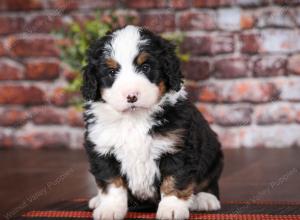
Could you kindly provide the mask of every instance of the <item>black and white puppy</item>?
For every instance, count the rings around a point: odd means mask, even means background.
[[[218,181],[223,165],[223,158],[220,144],[215,133],[211,130],[207,122],[186,96],[186,92],[183,85],[179,61],[174,51],[174,46],[169,42],[143,28],[132,26],[127,26],[108,34],[95,42],[88,51],[88,64],[84,67],[82,93],[86,101],[84,118],[86,123],[85,146],[91,165],[91,172],[95,177],[98,187],[98,194],[89,201],[89,208],[94,209],[93,214],[94,219],[123,219],[126,215],[128,208],[128,204],[152,204],[157,205],[157,211],[156,218],[161,219],[188,219],[190,210],[207,211],[220,209],[218,186]]]

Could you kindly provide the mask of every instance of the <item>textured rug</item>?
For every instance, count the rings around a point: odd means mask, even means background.
[[[222,202],[222,210],[214,212],[192,212],[189,219],[206,220],[296,220],[300,220],[300,202],[272,202],[262,201],[258,202],[237,201],[233,202]],[[87,220],[92,220],[92,212],[87,206],[87,200],[83,199],[78,199],[73,201],[61,202],[53,205],[44,210],[36,210],[25,213],[20,217],[15,219],[24,220],[52,220],[57,219],[61,220],[65,219],[74,220],[74,219]],[[130,207],[126,219],[155,219],[155,210],[148,207]]]

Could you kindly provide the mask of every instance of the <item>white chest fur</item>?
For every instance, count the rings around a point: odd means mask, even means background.
[[[156,161],[164,152],[173,152],[174,139],[167,136],[152,136],[148,134],[149,130],[155,123],[150,117],[149,113],[145,112],[137,111],[130,114],[123,115],[115,111],[105,104],[101,103],[94,103],[90,111],[96,116],[96,122],[89,127],[89,139],[96,145],[95,150],[102,155],[109,154],[114,154],[116,158],[121,164],[121,173],[127,176],[128,182],[128,186],[134,195],[142,199],[151,198],[156,190],[153,186],[155,177],[160,178],[160,173]]]

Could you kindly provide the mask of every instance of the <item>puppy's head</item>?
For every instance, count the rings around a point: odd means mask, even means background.
[[[145,29],[133,26],[127,26],[123,28],[108,34],[94,43],[88,51],[88,63],[84,70],[82,91],[83,97],[87,100],[105,102],[119,112],[127,112],[133,109],[149,109],[160,101],[163,96],[168,93],[181,90],[182,78],[179,61],[175,54],[174,47],[171,43]]]

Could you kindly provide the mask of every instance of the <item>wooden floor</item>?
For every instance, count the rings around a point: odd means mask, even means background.
[[[21,150],[11,150],[7,151],[0,151],[0,218],[10,215],[13,216],[23,211],[35,209],[63,200],[78,198],[87,198],[95,194],[96,190],[92,176],[88,173],[88,165],[85,152],[79,150],[75,151],[59,150],[39,150],[35,151]],[[225,168],[220,182],[221,194],[221,200],[226,201],[247,200],[300,201],[300,149],[252,149],[230,150],[225,150]]]

